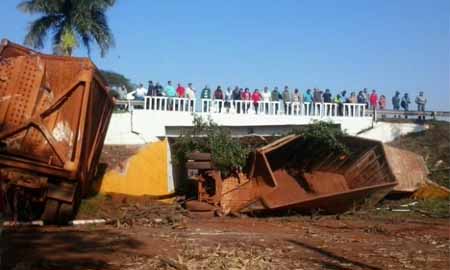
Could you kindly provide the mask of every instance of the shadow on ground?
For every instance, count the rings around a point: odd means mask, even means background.
[[[296,240],[287,240],[288,242],[317,253],[325,257],[330,260],[338,262],[338,263],[327,261],[317,261],[317,263],[320,263],[324,269],[348,269],[348,267],[344,267],[339,264],[351,265],[350,270],[354,267],[359,267],[363,269],[377,270],[381,270],[381,268],[374,266],[343,257],[332,252],[312,245],[307,243]]]
[[[142,242],[136,240],[117,232],[96,229],[95,231],[82,231],[68,230],[47,232],[35,230],[29,230],[7,231],[2,238],[2,249],[0,270],[19,269],[116,269],[106,262],[108,262],[107,257],[118,251],[123,254],[129,254],[143,246]]]

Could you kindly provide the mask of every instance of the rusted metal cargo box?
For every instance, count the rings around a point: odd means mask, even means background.
[[[386,153],[388,161],[393,170],[394,175],[398,183],[394,188],[391,193],[398,194],[406,194],[408,195],[416,191],[423,186],[425,186],[427,183],[429,172],[423,157],[410,151],[405,150],[394,147],[384,144],[384,149]]]
[[[87,193],[90,183],[94,176],[113,108],[113,101],[108,95],[106,83],[92,62],[85,58],[61,57],[41,54],[3,39],[0,46],[0,183],[7,196],[10,207],[15,208],[31,207],[33,213],[42,213],[44,220],[52,222],[63,222],[73,216],[80,198]]]
[[[342,143],[351,151],[347,154],[311,148],[301,136],[290,135],[258,149],[254,153],[251,170],[247,175],[241,175],[224,179],[218,184],[217,177],[212,177],[208,185],[208,175],[212,175],[210,171],[201,172],[202,176],[199,185],[216,187],[207,194],[198,197],[200,201],[211,204],[209,197],[215,198],[214,203],[224,214],[255,211],[272,211],[288,209],[295,209],[307,212],[323,211],[329,213],[338,213],[348,210],[361,203],[368,204],[374,204],[384,197],[397,183],[386,158],[383,146],[380,142],[349,136],[342,139]]]

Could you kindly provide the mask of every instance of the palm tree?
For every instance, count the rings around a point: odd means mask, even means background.
[[[86,48],[90,56],[91,43],[95,42],[99,46],[102,58],[114,44],[114,41],[112,33],[109,27],[105,13],[107,9],[115,4],[115,0],[29,0],[23,1],[18,5],[18,9],[26,13],[33,14],[41,14],[42,16],[31,23],[27,34],[25,38],[24,44],[37,49],[43,49],[48,32],[52,31],[53,37],[52,41],[54,54],[72,55],[74,49],[78,48],[80,41]]]

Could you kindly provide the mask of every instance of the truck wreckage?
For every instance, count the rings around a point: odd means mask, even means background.
[[[250,159],[251,166],[248,172],[222,179],[220,171],[215,168],[210,154],[194,152],[188,157],[189,161],[185,164],[191,179],[197,183],[197,199],[186,202],[187,208],[194,211],[214,211],[219,214],[233,214],[253,212],[264,212],[291,209],[295,209],[302,212],[309,212],[322,211],[328,213],[339,213],[350,209],[363,203],[373,205],[379,201],[396,186],[397,182],[386,156],[385,148],[381,142],[348,136],[342,138],[342,143],[350,149],[352,153],[346,154],[329,151],[312,151],[301,135],[291,135],[256,149]]]
[[[52,223],[65,223],[74,216],[81,198],[86,194],[94,176],[113,108],[113,102],[107,91],[106,83],[93,63],[87,58],[63,57],[41,54],[3,39],[0,46],[0,185],[7,202],[7,209],[17,215],[24,215],[26,219],[35,219],[41,217],[44,221]]]

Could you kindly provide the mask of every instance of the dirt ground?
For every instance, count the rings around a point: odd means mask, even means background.
[[[192,215],[175,204],[163,204],[146,200],[131,201],[124,197],[93,199],[108,202],[100,204],[93,203],[81,210],[85,218],[92,216],[112,218],[112,223],[104,225],[89,225],[74,227],[46,227],[6,229],[3,233],[1,269],[187,269],[449,269],[449,243],[450,233],[449,220],[426,217],[416,213],[397,213],[384,211],[354,212],[339,216],[301,216],[297,215],[282,217],[217,217]],[[103,206],[95,209],[96,204]]]

